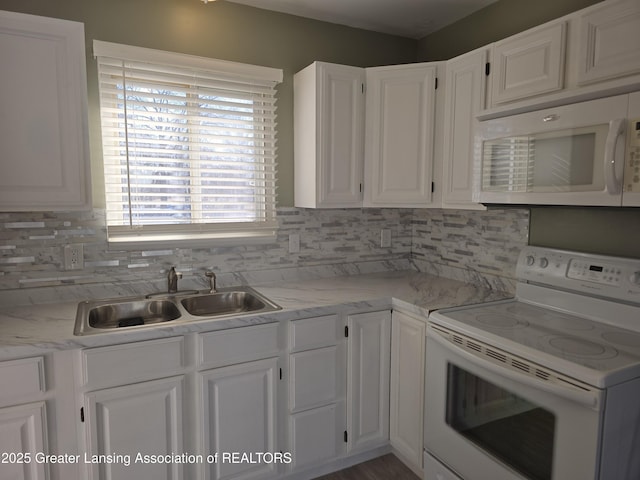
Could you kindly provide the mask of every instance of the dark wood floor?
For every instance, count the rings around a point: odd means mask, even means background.
[[[383,456],[325,476],[319,477],[315,480],[421,480],[414,473],[392,454],[388,454]]]

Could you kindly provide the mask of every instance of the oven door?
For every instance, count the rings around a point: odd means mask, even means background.
[[[428,331],[426,360],[425,449],[465,480],[508,480],[521,479],[544,480],[588,480],[597,478],[599,465],[599,431],[604,395],[602,391],[585,386],[564,385],[564,381],[555,379],[541,380],[537,376],[550,372],[506,353],[430,323]],[[533,367],[529,374],[519,370]]]

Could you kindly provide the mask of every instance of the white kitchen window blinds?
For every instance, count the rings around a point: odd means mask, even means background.
[[[208,240],[242,238],[246,241],[274,236],[275,232],[276,162],[276,121],[275,86],[283,80],[281,70],[95,41],[93,50],[98,62],[108,234],[110,242],[134,242],[182,240]]]

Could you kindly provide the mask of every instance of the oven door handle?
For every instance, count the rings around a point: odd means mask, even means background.
[[[583,405],[591,409],[598,411],[601,405],[601,392],[596,389],[589,389],[568,383],[564,386],[511,370],[507,367],[496,364],[476,354],[452,344],[438,330],[431,328],[428,337],[436,342],[446,349],[467,360],[479,365],[484,369],[513,381],[533,388],[538,389]]]

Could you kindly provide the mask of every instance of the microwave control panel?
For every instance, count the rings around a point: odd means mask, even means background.
[[[627,155],[625,163],[624,182],[624,191],[631,192],[640,192],[640,118],[637,118],[629,120],[628,137],[628,144]]]

